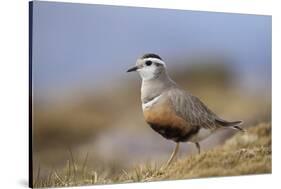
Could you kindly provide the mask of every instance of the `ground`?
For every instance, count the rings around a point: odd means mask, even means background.
[[[138,165],[130,170],[124,170],[110,177],[98,173],[92,170],[88,170],[86,164],[86,160],[79,165],[74,163],[68,162],[64,170],[59,172],[55,170],[49,175],[48,179],[40,179],[34,178],[34,186],[37,187],[64,186],[87,185],[92,184],[105,184],[120,183],[137,182],[154,181],[178,179],[183,179],[218,176],[229,176],[253,174],[258,174],[271,173],[272,166],[271,161],[272,156],[271,145],[271,123],[260,123],[255,126],[248,128],[245,133],[239,132],[229,139],[222,145],[207,151],[203,152],[200,154],[187,156],[181,159],[177,159],[167,168],[161,168],[161,166],[155,163],[142,165]]]

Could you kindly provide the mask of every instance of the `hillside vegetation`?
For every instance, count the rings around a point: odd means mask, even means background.
[[[135,167],[128,170],[123,170],[117,173],[112,174],[110,173],[99,173],[94,170],[89,170],[87,167],[87,159],[83,162],[75,162],[72,156],[72,161],[68,161],[64,170],[59,172],[53,170],[49,175],[47,179],[41,179],[40,174],[40,169],[34,176],[34,186],[37,187],[64,186],[70,186],[96,184],[122,183],[135,182],[155,181],[177,179],[183,179],[218,176],[230,176],[252,174],[256,174],[271,173],[272,164],[271,163],[272,154],[271,147],[271,123],[261,123],[253,127],[248,128],[246,133],[239,133],[239,132],[229,139],[222,145],[200,154],[187,156],[178,159],[167,168],[161,168],[158,162],[156,163],[148,163],[144,165],[138,165]]]

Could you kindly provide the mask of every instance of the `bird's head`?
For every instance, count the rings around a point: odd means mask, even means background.
[[[137,59],[136,66],[133,67],[127,70],[127,72],[131,72],[135,71],[139,72],[140,75],[143,80],[149,80],[157,78],[161,73],[165,72],[166,68],[166,66],[164,62],[161,58],[161,57],[155,54],[149,53],[150,54],[146,54],[141,57]]]

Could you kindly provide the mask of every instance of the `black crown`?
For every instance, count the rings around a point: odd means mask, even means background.
[[[162,60],[160,56],[156,54],[150,53],[146,53],[148,54],[144,54],[141,58],[143,59],[150,58],[156,58]]]

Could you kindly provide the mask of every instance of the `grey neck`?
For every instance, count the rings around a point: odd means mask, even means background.
[[[158,77],[148,80],[142,80],[141,93],[141,99],[142,103],[146,103],[158,96],[162,94],[165,90],[167,90],[172,87],[176,86],[176,83],[170,78],[165,69]]]

